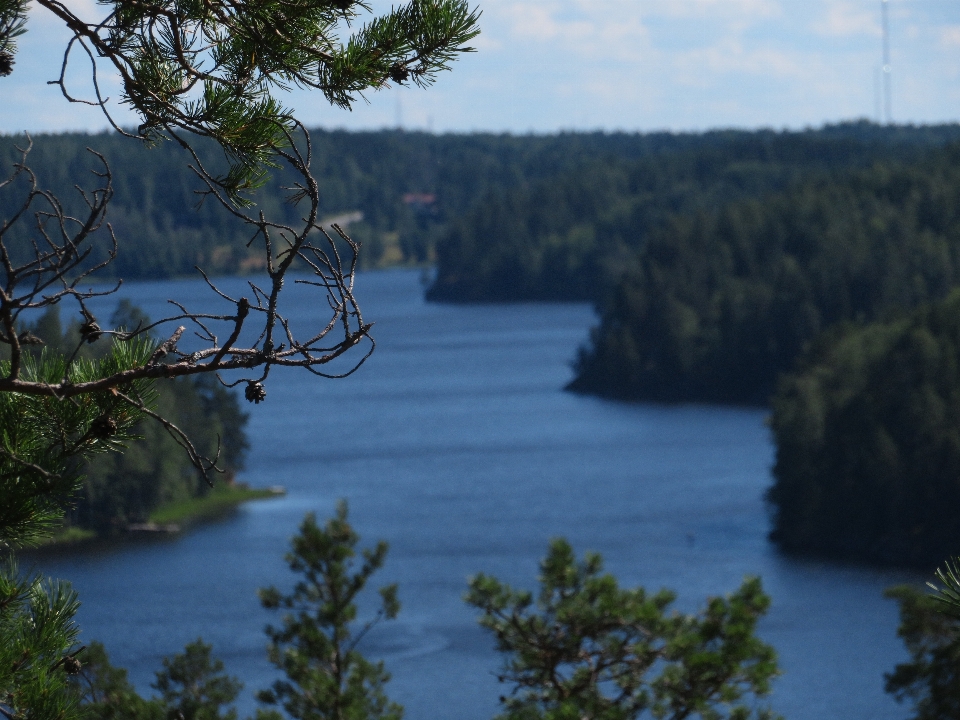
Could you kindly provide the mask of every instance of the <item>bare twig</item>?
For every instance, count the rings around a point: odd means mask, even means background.
[[[0,190],[14,190],[13,181],[22,175],[27,180],[24,201],[11,220],[22,220],[36,203],[44,206],[32,211],[43,242],[33,244],[33,257],[18,262],[13,258],[22,257],[22,247],[11,247],[9,219],[0,226],[0,340],[10,346],[11,363],[0,381],[0,391],[64,398],[121,387],[137,379],[184,377],[202,373],[265,368],[272,366],[300,367],[314,372],[369,338],[370,324],[365,323],[353,294],[358,246],[338,226],[336,241],[317,222],[319,199],[316,181],[308,174],[309,138],[301,127],[307,153],[283,152],[303,178],[307,205],[301,224],[297,228],[239,212],[219,190],[212,177],[196,156],[194,169],[212,197],[255,229],[265,239],[262,249],[270,269],[266,288],[251,283],[255,301],[228,296],[200,269],[202,276],[215,295],[211,300],[231,303],[233,312],[222,313],[198,312],[171,298],[170,302],[179,312],[132,330],[102,329],[86,304],[91,298],[113,293],[118,286],[104,290],[81,290],[77,281],[106,266],[117,255],[117,240],[105,222],[106,208],[113,194],[110,171],[103,157],[93,153],[102,169],[96,174],[101,184],[85,195],[87,214],[80,217],[69,215],[54,195],[40,189],[26,162],[30,146],[20,149],[21,157],[10,178],[0,184]],[[161,344],[146,363],[94,381],[76,382],[70,379],[70,368],[78,353],[68,359],[66,376],[56,384],[22,377],[22,344],[36,340],[19,331],[25,311],[39,310],[72,299],[85,319],[83,341],[91,342],[109,334],[126,342],[175,322],[188,321],[202,330],[197,336],[209,345],[185,353],[177,347],[184,329],[180,324],[167,341]],[[315,287],[330,309],[330,315],[304,341],[297,338],[281,307],[281,289],[296,260],[298,267],[310,270],[314,279],[296,278],[296,283]],[[106,260],[86,265],[94,245],[107,229],[109,242]],[[284,233],[290,244],[278,260],[268,239],[271,231]],[[216,325],[230,323],[227,342],[218,345]],[[256,316],[256,329],[245,334],[256,338],[252,344],[240,344],[242,333]],[[341,257],[337,239],[350,251],[347,264]],[[327,242],[324,250],[309,240],[319,234]],[[356,367],[327,376],[346,376]],[[354,364],[363,364],[366,354]]]
[[[208,458],[199,452],[184,431],[173,423],[152,410],[140,398],[133,398],[117,390],[116,395],[141,412],[159,423],[181,447],[185,450],[193,465],[198,469],[209,486],[214,486],[210,472],[224,473],[216,464],[219,459],[221,449],[219,435],[216,458]]]
[[[202,312],[171,298],[174,314],[132,329],[103,329],[88,306],[90,299],[115,292],[120,284],[103,290],[83,289],[79,282],[112,262],[118,251],[118,240],[104,218],[113,191],[109,165],[101,155],[92,152],[98,166],[95,188],[81,193],[86,213],[71,216],[56,196],[39,188],[37,179],[26,163],[31,146],[29,139],[9,177],[0,183],[0,192],[22,192],[23,198],[12,216],[0,225],[0,343],[8,345],[10,361],[0,376],[0,391],[66,400],[90,393],[111,392],[157,421],[173,435],[208,482],[217,460],[203,457],[180,429],[127,393],[136,380],[184,377],[216,372],[226,386],[248,385],[247,399],[258,403],[266,397],[262,385],[273,366],[298,367],[324,377],[345,377],[362,365],[375,347],[353,294],[358,245],[337,226],[335,240],[318,225],[319,192],[309,169],[311,146],[306,130],[294,123],[302,137],[297,141],[290,135],[289,147],[279,152],[303,180],[298,186],[305,212],[297,227],[273,222],[262,213],[252,216],[236,209],[195,154],[193,167],[207,194],[252,228],[254,239],[259,237],[269,274],[263,288],[252,282],[253,301],[228,295],[201,269],[197,268],[211,291],[211,302],[230,305],[225,312]],[[24,330],[25,313],[68,302],[73,302],[83,317],[80,344],[66,361],[63,377],[55,383],[23,375],[24,345],[42,341]],[[141,363],[94,380],[79,381],[71,371],[78,359],[80,346],[111,335],[115,342],[127,342],[176,323],[176,329]],[[329,307],[329,312],[304,339],[298,339],[283,310],[281,291],[292,268],[310,271],[312,277],[294,280],[317,290],[316,307]],[[320,370],[366,340],[369,348],[345,369],[333,373]],[[22,236],[15,241],[11,228],[33,216],[35,231],[25,256]],[[181,351],[179,345],[187,322],[195,326],[200,346]],[[280,256],[275,256],[270,234],[284,237],[287,247]],[[96,244],[106,244],[106,260],[94,260]],[[325,248],[314,243],[313,237],[323,237]],[[348,250],[345,262],[337,242]],[[240,371],[228,379],[221,373]],[[218,343],[217,336],[228,336],[223,344]]]

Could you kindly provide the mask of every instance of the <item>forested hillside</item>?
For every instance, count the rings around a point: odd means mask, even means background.
[[[958,279],[957,235],[958,151],[948,143],[960,140],[960,126],[881,127],[863,121],[802,132],[721,131],[699,134],[428,135],[423,133],[314,131],[313,166],[322,188],[322,217],[349,222],[348,232],[363,242],[362,266],[436,262],[436,279],[427,297],[445,301],[591,300],[602,309],[602,322],[578,360],[574,389],[623,398],[766,403],[778,377],[818,332],[841,320],[866,321],[943,296]],[[116,194],[108,215],[120,242],[119,256],[102,277],[161,278],[192,273],[195,265],[218,274],[260,272],[262,259],[245,248],[246,229],[214,202],[202,202],[201,187],[182,152],[169,144],[148,149],[112,134],[37,136],[29,160],[41,183],[70,205],[81,201],[71,183],[97,164],[85,147],[101,151],[110,163]],[[284,177],[275,177],[256,197],[259,207],[274,217],[291,218],[298,210],[284,200]],[[9,217],[19,197],[16,187],[0,190],[0,215]],[[0,155],[8,164],[25,138],[0,137]],[[212,147],[200,146],[201,160],[211,167],[222,161]],[[11,232],[27,235],[31,226],[22,220]]]
[[[654,149],[690,146],[698,136],[603,134],[573,134],[548,136],[472,135],[434,135],[396,131],[356,133],[317,130],[312,133],[313,171],[321,188],[321,220],[351,218],[348,231],[364,244],[360,259],[363,267],[432,261],[436,235],[492,189],[505,190],[544,180],[597,160],[638,157]],[[72,134],[35,136],[28,162],[43,189],[49,189],[71,208],[82,202],[73,185],[101,167],[87,147],[102,153],[111,168],[115,193],[108,215],[120,242],[119,258],[100,277],[151,278],[191,274],[196,264],[217,275],[260,271],[260,256],[245,248],[247,230],[213,201],[201,202],[203,185],[188,167],[189,156],[169,143],[150,148],[107,133],[96,135]],[[293,219],[298,209],[285,202],[289,180],[280,175],[255,194],[256,203],[271,217]],[[0,158],[6,174],[28,140],[23,136],[0,136]],[[23,194],[12,187],[0,191],[0,217],[10,218]],[[219,149],[201,143],[196,147],[205,166],[224,168]],[[29,223],[23,222],[12,231],[27,235]]]
[[[958,552],[960,521],[956,509],[960,503],[960,289],[938,303],[921,308],[906,318],[864,326],[838,326],[820,338],[798,370],[784,379],[773,402],[772,427],[777,445],[775,481],[769,495],[775,509],[772,537],[783,549],[845,559],[933,567]]]
[[[735,197],[759,195],[780,189],[808,170],[867,165],[877,158],[912,157],[923,148],[960,138],[960,127],[890,128],[858,123],[799,133],[721,131],[703,134],[572,133],[544,136],[442,135],[397,131],[363,132],[313,130],[313,171],[320,185],[323,219],[349,219],[348,232],[365,244],[360,257],[363,267],[438,262],[438,280],[430,295],[437,300],[598,299],[604,286],[643,239],[646,230],[671,212],[712,205]],[[81,201],[73,185],[99,166],[86,148],[101,152],[109,163],[116,193],[108,215],[120,242],[120,257],[101,277],[170,277],[193,273],[196,264],[217,275],[260,271],[260,257],[245,248],[246,230],[216,204],[196,194],[203,186],[187,166],[189,157],[169,143],[149,148],[106,134],[37,135],[28,161],[41,185],[75,208]],[[293,218],[298,210],[286,202],[285,178],[278,176],[255,196],[258,206],[273,217]],[[14,146],[27,143],[24,135],[0,137],[0,161],[6,169],[20,156]],[[21,196],[12,187],[0,191],[0,217],[10,217]],[[197,149],[205,166],[224,167],[218,149],[200,144]],[[26,222],[12,231],[26,234]]]
[[[806,132],[718,131],[698,135],[632,136],[640,152],[595,156],[525,184],[492,186],[468,209],[437,232],[437,278],[427,297],[441,301],[484,302],[527,300],[589,300],[603,303],[625,269],[631,266],[651,235],[659,232],[677,217],[714,212],[731,201],[765,198],[813,178],[826,178],[881,162],[913,162],[931,149],[960,138],[960,126],[921,128],[881,128],[865,123],[855,123]]]
[[[744,199],[673,216],[652,230],[630,269],[616,287],[590,345],[579,358],[574,389],[630,399],[707,401],[766,404],[778,378],[817,334],[839,321],[871,321],[943,297],[960,279],[960,146],[949,146],[913,162],[875,162],[869,168],[818,174],[762,198]]]

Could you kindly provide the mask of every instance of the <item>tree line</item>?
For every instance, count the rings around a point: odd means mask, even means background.
[[[726,199],[765,194],[812,170],[866,165],[878,158],[911,158],[923,149],[960,138],[958,126],[884,128],[866,123],[852,123],[797,133],[724,131],[695,134],[570,133],[518,136],[504,134],[440,135],[402,131],[357,132],[314,130],[311,134],[314,172],[321,197],[321,219],[352,217],[347,230],[365,246],[360,258],[364,266],[437,263],[439,277],[430,297],[447,301],[505,301],[517,299],[601,299],[605,282],[615,280],[621,259],[643,244],[646,231],[672,212],[713,205]],[[74,185],[98,165],[87,149],[93,146],[109,163],[115,192],[108,215],[122,247],[118,257],[100,277],[165,278],[193,274],[196,264],[213,274],[247,274],[264,271],[263,258],[248,246],[248,227],[199,193],[205,186],[186,165],[191,158],[168,142],[152,147],[131,143],[116,133],[86,134],[34,135],[30,163],[43,186],[53,192],[69,210],[83,205]],[[277,168],[257,196],[258,209],[282,221],[295,222],[298,210],[284,200],[296,178]],[[193,147],[200,161],[215,174],[229,168],[217,143],[200,141]],[[16,161],[25,136],[0,136],[0,164]],[[0,215],[8,215],[19,199],[10,192],[0,192]],[[12,229],[26,237],[29,228]]]
[[[923,306],[906,317],[863,325],[847,324],[835,327],[819,338],[794,371],[783,378],[772,403],[771,427],[778,447],[770,497],[775,508],[772,537],[782,548],[848,560],[930,567],[957,553],[960,525],[952,509],[960,499],[960,290],[954,290],[945,300]]]
[[[765,201],[768,197],[811,179],[826,178],[879,163],[914,162],[932,149],[960,139],[960,125],[925,128],[879,128],[868,123],[852,123],[803,132],[719,131],[695,135],[635,136],[640,153],[598,154],[585,160],[574,156],[571,165],[547,176],[516,185],[502,183],[490,188],[438,233],[436,281],[427,294],[429,299],[458,302],[495,302],[525,300],[588,300],[604,308],[625,270],[636,265],[655,235],[669,232],[675,220],[702,213],[711,216],[729,203],[748,200]]]
[[[683,146],[695,142],[695,136],[608,134],[565,134],[552,136],[470,135],[439,135],[401,131],[351,132],[320,130],[311,131],[312,166],[321,198],[321,220],[359,212],[363,220],[351,220],[348,231],[365,246],[360,260],[369,268],[386,263],[420,264],[433,261],[437,233],[492,188],[513,188],[547,178],[595,159],[639,156],[659,146]],[[70,209],[83,205],[74,185],[98,167],[87,148],[95,148],[109,163],[115,192],[108,215],[121,244],[120,256],[100,277],[165,278],[193,274],[195,264],[214,274],[245,274],[264,270],[260,256],[246,247],[247,227],[197,191],[206,189],[197,175],[187,167],[190,157],[170,142],[151,147],[133,143],[115,133],[87,134],[34,135],[30,163],[40,181]],[[291,222],[298,217],[296,207],[285,200],[297,178],[277,167],[268,183],[257,191],[257,206],[268,216]],[[218,144],[200,140],[193,146],[198,158],[214,173],[228,168]],[[0,163],[5,167],[20,159],[16,147],[25,145],[26,136],[0,136]],[[9,192],[0,192],[0,216],[9,216],[19,199]]]

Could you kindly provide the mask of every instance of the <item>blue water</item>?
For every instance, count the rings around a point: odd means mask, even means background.
[[[403,607],[399,619],[375,629],[361,646],[368,656],[383,658],[393,675],[387,693],[406,706],[408,720],[484,720],[497,711],[499,657],[462,598],[468,576],[481,571],[532,588],[549,538],[565,535],[579,551],[598,550],[623,584],[674,588],[681,610],[697,609],[708,595],[733,591],[747,574],[760,574],[774,604],[759,633],[778,649],[783,675],[775,684],[770,704],[792,720],[907,718],[909,711],[882,693],[883,675],[906,656],[896,636],[897,606],[881,596],[884,588],[917,576],[783,558],[766,541],[769,519],[762,497],[770,482],[772,447],[762,411],[696,406],[623,405],[562,392],[575,351],[595,319],[585,305],[442,306],[423,303],[417,273],[396,271],[361,274],[357,291],[368,320],[376,320],[377,353],[349,380],[322,380],[294,371],[271,374],[266,403],[249,407],[252,449],[244,479],[257,486],[285,485],[287,497],[248,504],[230,518],[175,539],[129,543],[94,553],[76,552],[36,560],[43,572],[72,580],[84,602],[79,617],[86,639],[101,639],[144,693],[163,658],[201,635],[246,686],[239,704],[242,716],[254,710],[253,692],[276,676],[265,659],[263,627],[271,618],[256,602],[256,588],[292,581],[281,556],[306,511],[329,517],[338,498],[348,498],[352,520],[367,542],[386,538],[392,550],[378,580],[399,583]],[[169,296],[201,303],[210,293],[197,281],[129,284],[121,291],[156,317]],[[309,321],[319,309],[300,286],[287,289],[296,321]],[[244,281],[230,279],[224,287],[241,293]]]

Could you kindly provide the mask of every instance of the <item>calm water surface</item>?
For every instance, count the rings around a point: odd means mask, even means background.
[[[896,606],[881,596],[885,586],[916,578],[905,574],[798,561],[779,556],[767,543],[768,517],[762,496],[770,481],[772,447],[762,411],[693,406],[622,405],[562,392],[575,351],[595,319],[585,305],[444,306],[424,304],[416,272],[362,274],[357,284],[367,320],[376,320],[377,352],[355,376],[331,382],[294,372],[272,374],[266,403],[249,409],[252,448],[245,479],[255,486],[285,485],[287,497],[247,505],[229,519],[172,540],[130,543],[106,550],[37,558],[41,571],[73,581],[84,603],[79,617],[86,639],[100,639],[145,693],[161,659],[201,635],[246,686],[239,705],[243,716],[254,709],[253,692],[275,677],[265,658],[263,627],[270,617],[255,600],[258,586],[291,583],[282,558],[289,539],[308,510],[329,517],[338,498],[348,498],[352,519],[367,542],[386,538],[392,547],[380,581],[400,583],[402,615],[365,638],[366,654],[384,659],[393,675],[388,694],[406,706],[408,720],[486,720],[497,711],[499,656],[461,599],[469,575],[482,571],[531,588],[549,538],[566,535],[579,551],[597,550],[624,584],[677,589],[681,609],[694,610],[711,594],[730,592],[749,574],[760,574],[774,605],[760,627],[762,637],[777,648],[784,674],[775,684],[771,705],[792,720],[905,718],[910,713],[882,693],[882,674],[906,657],[896,637]],[[156,318],[168,297],[208,299],[200,282],[133,283],[122,290]],[[306,320],[322,309],[292,286],[287,299],[298,300],[296,319]],[[224,285],[240,293],[243,281],[227,280]]]

